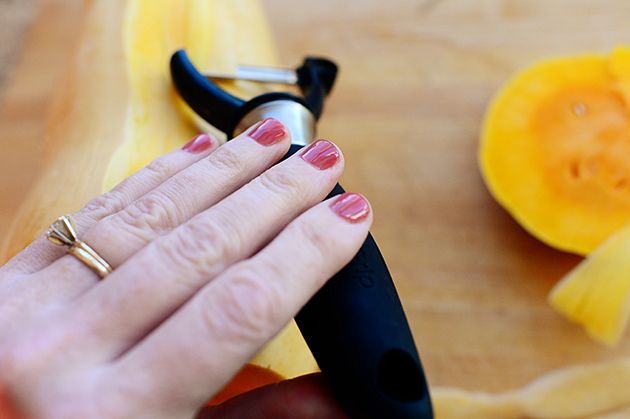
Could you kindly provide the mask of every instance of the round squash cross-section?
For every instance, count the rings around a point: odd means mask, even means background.
[[[499,203],[530,233],[547,244],[562,250],[580,254],[587,254],[630,221],[630,117],[628,105],[630,80],[630,49],[620,48],[609,57],[595,54],[556,59],[542,62],[516,75],[497,95],[488,109],[482,131],[479,155],[481,171],[488,188]]]

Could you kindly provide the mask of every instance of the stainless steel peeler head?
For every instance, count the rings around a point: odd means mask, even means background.
[[[180,50],[172,55],[170,66],[173,81],[177,90],[186,103],[203,119],[226,134],[229,139],[243,131],[252,124],[259,120],[270,117],[276,118],[283,122],[291,134],[293,144],[305,145],[312,141],[316,133],[316,122],[322,114],[325,99],[333,87],[338,68],[332,61],[323,58],[307,57],[297,69],[288,69],[246,66],[239,66],[235,74],[211,73],[201,73],[192,63],[184,50]],[[262,94],[247,101],[232,95],[219,87],[213,80],[246,80],[267,83],[279,83],[296,85],[301,92],[301,96],[285,92],[274,92]]]

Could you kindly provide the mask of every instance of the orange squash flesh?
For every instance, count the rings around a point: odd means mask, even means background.
[[[491,105],[485,119],[480,148],[480,165],[485,180],[493,196],[533,235],[550,245],[559,249],[580,254],[587,254],[630,220],[630,130],[628,108],[630,72],[627,72],[630,60],[628,50],[620,48],[609,57],[595,54],[552,60],[540,63],[520,73],[500,92]]]
[[[283,377],[268,369],[256,365],[248,364],[217,394],[213,398],[208,404],[208,406],[214,406],[224,402],[238,395],[263,386],[281,381]]]
[[[551,291],[549,295],[549,302],[553,308],[570,320],[579,324],[583,327],[590,337],[599,342],[611,346],[619,342],[628,323],[630,311],[630,225],[615,233],[562,279]]]
[[[584,327],[592,338],[612,346],[621,338],[630,313],[630,283],[627,248],[630,213],[630,48],[618,48],[609,56],[592,54],[542,62],[520,73],[501,91],[490,107],[485,121],[480,150],[481,169],[490,190],[497,200],[534,236],[559,249],[589,255],[586,260],[563,278],[550,294],[549,302],[559,313]]]

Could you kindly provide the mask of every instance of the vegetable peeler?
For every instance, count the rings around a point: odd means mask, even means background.
[[[356,256],[324,285],[296,316],[296,322],[332,391],[352,419],[424,419],[433,417],[429,391],[418,353],[404,312],[386,264],[370,233]],[[327,59],[308,56],[297,69],[288,69],[242,66],[233,74],[203,74],[194,67],[183,49],[173,53],[170,64],[172,79],[176,89],[184,101],[203,119],[226,134],[231,139],[259,120],[270,117],[280,120],[291,133],[292,144],[286,158],[315,140],[316,124],[322,113],[325,99],[332,90],[338,69],[335,63]],[[245,101],[221,89],[213,80],[234,79],[296,85],[303,96],[285,92],[269,92]],[[342,188],[338,183],[328,197],[344,193]]]

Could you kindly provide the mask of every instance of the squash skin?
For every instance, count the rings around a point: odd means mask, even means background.
[[[630,176],[620,157],[630,153],[630,138],[628,138],[627,87],[624,83],[630,78],[630,73],[626,72],[629,60],[627,49],[619,48],[610,56],[591,54],[543,61],[517,74],[494,98],[484,118],[478,157],[481,172],[491,194],[529,233],[551,246],[566,251],[583,255],[588,253],[630,220],[630,193],[627,187]],[[602,141],[612,143],[609,151],[598,150]],[[616,132],[609,132],[610,127],[614,127]]]
[[[199,67],[225,72],[233,71],[239,63],[277,65],[275,49],[259,0],[92,0],[85,2],[85,15],[77,48],[60,85],[49,116],[44,148],[44,163],[39,178],[19,208],[3,243],[0,258],[4,261],[19,252],[45,230],[58,215],[76,212],[91,199],[107,190],[155,158],[182,145],[199,132],[192,120],[190,112],[177,97],[171,85],[168,65],[170,53],[184,46]],[[271,370],[283,377],[289,378],[318,370],[317,365],[293,321],[253,358],[251,363]],[[264,92],[258,84],[239,82],[224,85],[233,93],[245,98]]]

